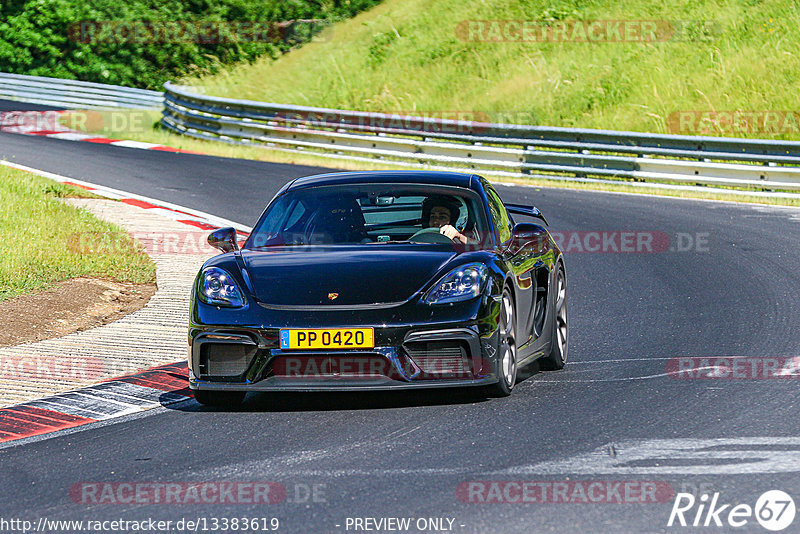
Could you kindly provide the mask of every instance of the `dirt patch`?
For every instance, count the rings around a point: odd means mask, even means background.
[[[110,323],[145,306],[156,290],[156,284],[123,283],[87,277],[81,277],[57,283],[50,289],[22,295],[0,303],[0,314],[3,324],[0,330],[0,346],[9,346],[57,337]]]

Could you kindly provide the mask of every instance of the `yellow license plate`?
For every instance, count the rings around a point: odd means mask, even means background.
[[[301,350],[306,349],[358,349],[374,347],[374,328],[343,328],[341,329],[280,329],[280,343],[281,349]]]

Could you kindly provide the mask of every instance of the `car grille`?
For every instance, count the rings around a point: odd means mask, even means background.
[[[240,376],[246,372],[256,352],[256,347],[248,344],[234,343],[206,343],[201,346],[200,361],[200,375],[216,377],[235,377]]]
[[[472,378],[473,376],[468,350],[465,343],[458,341],[430,341],[428,342],[414,342],[406,344],[405,348],[408,355],[422,372],[423,377],[432,378]]]

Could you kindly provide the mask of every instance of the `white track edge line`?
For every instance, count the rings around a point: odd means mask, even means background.
[[[251,227],[195,209],[145,196],[132,193],[84,181],[15,163],[4,159],[0,159],[0,165],[31,173],[60,182],[70,182],[92,188],[91,192],[104,196],[105,191],[115,196],[106,197],[115,199],[128,198],[146,202],[175,211],[181,211],[204,220],[213,225],[221,227],[231,227],[244,232],[252,232]]]

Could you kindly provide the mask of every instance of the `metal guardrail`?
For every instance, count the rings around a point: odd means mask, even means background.
[[[167,82],[162,124],[173,131],[198,138],[242,144],[259,144],[284,150],[312,152],[340,157],[365,158],[442,167],[455,166],[484,172],[534,174],[551,178],[566,177],[616,179],[673,184],[696,184],[766,190],[800,190],[800,142],[714,137],[669,135],[614,131],[482,123],[308,107],[229,99],[196,94],[182,87]]]
[[[675,184],[708,185],[763,190],[800,191],[800,142],[675,135],[487,123],[286,105],[200,95],[170,83],[165,84],[166,93],[86,82],[0,73],[0,98],[51,105],[65,109],[163,108],[162,124],[173,131],[199,138],[242,144],[256,144],[284,150],[309,152],[321,155],[436,167],[470,168],[487,174],[536,175],[556,179],[626,179],[632,182],[658,183],[660,188]]]
[[[65,109],[98,109],[121,108],[156,109],[163,106],[164,95],[159,92],[119,86],[63,79],[0,73],[0,99],[5,99],[54,106]]]

